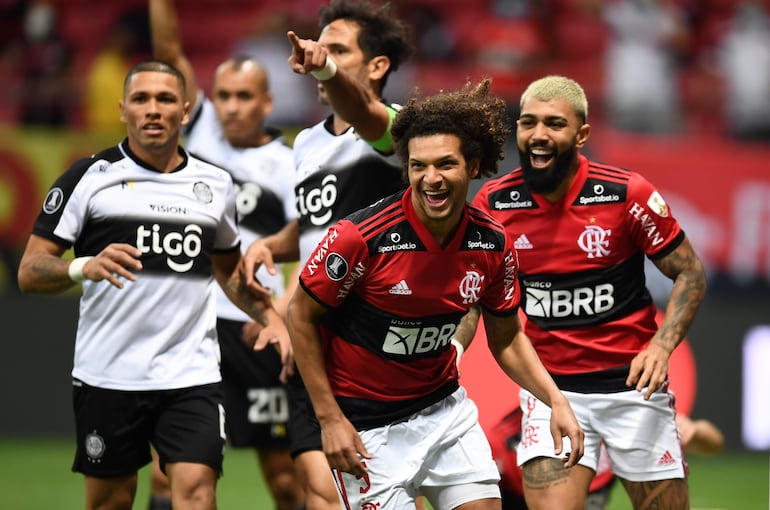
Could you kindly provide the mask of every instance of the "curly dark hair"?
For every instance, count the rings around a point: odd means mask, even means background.
[[[394,16],[388,3],[377,5],[367,0],[332,0],[330,4],[321,7],[319,13],[319,25],[322,29],[335,20],[342,19],[353,21],[361,27],[357,41],[367,61],[377,56],[383,55],[388,57],[390,61],[390,67],[381,80],[381,89],[384,89],[387,79],[391,72],[396,71],[401,64],[413,55],[414,49],[410,39],[410,31],[408,27]]]
[[[476,178],[489,177],[497,173],[499,161],[503,159],[506,139],[511,132],[510,124],[506,112],[506,104],[504,100],[490,94],[491,79],[485,79],[478,84],[466,83],[461,90],[441,93],[423,98],[418,95],[413,96],[394,118],[391,132],[395,143],[395,150],[406,169],[408,165],[408,143],[411,138],[441,134],[455,134],[460,140],[462,154],[466,161],[480,161],[480,170]]]

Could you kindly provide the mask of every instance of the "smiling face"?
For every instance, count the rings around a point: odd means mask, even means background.
[[[450,238],[461,219],[468,191],[470,179],[478,174],[478,162],[467,162],[461,151],[461,142],[457,136],[448,134],[412,137],[408,143],[409,156],[407,165],[409,182],[412,189],[412,204],[418,217],[428,228],[441,246]]]
[[[574,111],[569,101],[565,99],[556,99],[548,101],[542,101],[530,96],[523,103],[517,125],[517,143],[524,177],[531,190],[546,195],[553,193],[564,193],[578,166],[578,151],[586,142],[590,134],[590,126],[584,123]]]
[[[182,86],[177,77],[169,73],[152,71],[141,71],[131,76],[126,85],[123,99],[120,103],[121,114],[119,119],[126,124],[129,145],[136,155],[146,161],[152,160],[154,155],[176,152],[179,138],[180,127],[188,121],[188,104],[184,102]]]
[[[267,89],[267,79],[263,69],[253,62],[247,60],[238,66],[231,60],[221,65],[216,74],[213,90],[213,102],[226,139],[233,147],[247,147],[259,145],[263,130],[264,119],[272,110],[272,98]]]

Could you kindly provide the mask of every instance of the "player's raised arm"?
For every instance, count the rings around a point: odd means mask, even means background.
[[[167,63],[178,69],[184,77],[186,83],[185,100],[190,103],[190,110],[195,106],[199,89],[199,85],[192,66],[183,50],[182,39],[178,13],[173,0],[150,0],[149,7],[149,12],[152,48],[154,58]]]

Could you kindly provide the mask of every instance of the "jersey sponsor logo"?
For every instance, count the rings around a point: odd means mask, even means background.
[[[330,246],[332,245],[339,235],[337,229],[331,228],[324,239],[317,247],[315,251],[306,264],[306,268],[311,275],[314,275],[318,269],[318,265],[324,260],[328,252]]]
[[[350,272],[348,279],[344,283],[337,291],[337,299],[344,300],[347,296],[355,283],[355,281],[363,275],[366,269],[366,267],[359,261],[355,266]]]
[[[298,210],[302,216],[307,216],[313,225],[318,226],[322,226],[329,222],[332,217],[332,212],[331,208],[337,200],[338,192],[336,184],[338,178],[333,174],[328,174],[322,181],[319,187],[306,190],[304,186],[297,189],[296,203]]]
[[[505,299],[509,300],[513,299],[515,291],[516,275],[518,264],[517,254],[509,251],[505,258],[505,272],[504,277]]]
[[[389,291],[390,294],[397,295],[412,295],[412,290],[408,286],[405,280],[403,278],[401,281],[392,287]]]
[[[348,273],[349,265],[346,259],[337,253],[331,251],[326,258],[325,263],[325,268],[328,278],[333,281],[341,281]]]
[[[599,203],[605,203],[622,202],[622,197],[615,193],[605,194],[606,190],[604,185],[599,183],[595,183],[592,188],[593,196],[586,196],[582,195],[578,197],[578,203],[581,205],[589,205]]]
[[[586,316],[592,316],[609,311],[615,305],[614,286],[608,283],[600,284],[594,286],[577,287],[570,289],[545,289],[532,287],[529,282],[525,282],[526,291],[525,312],[528,316],[546,318],[556,318]]]
[[[637,202],[634,202],[628,212],[640,223],[648,238],[654,247],[664,241],[664,237],[659,232],[656,224],[650,215],[646,211],[646,209]]]
[[[657,214],[662,217],[668,217],[669,213],[668,207],[665,201],[658,191],[653,191],[648,200],[647,204],[650,209]]]
[[[510,201],[495,200],[492,205],[493,209],[498,210],[503,210],[525,208],[531,208],[533,204],[532,200],[526,197],[523,199],[519,190],[512,190],[509,195]]]
[[[160,213],[164,214],[184,216],[189,214],[189,208],[171,205],[153,204],[149,204],[150,209],[155,213]]]
[[[187,272],[192,268],[195,258],[202,252],[202,238],[203,230],[199,225],[189,224],[184,227],[182,232],[162,232],[159,224],[154,224],[148,229],[143,225],[137,226],[136,237],[136,247],[143,253],[153,253],[159,255],[168,255],[166,262],[169,268],[176,272],[183,273]],[[180,262],[173,259],[182,256],[185,260]]]
[[[211,203],[213,200],[213,193],[209,185],[201,181],[199,181],[193,184],[193,193],[198,201],[205,204]]]
[[[578,246],[586,253],[589,259],[606,256],[610,254],[610,250],[608,249],[609,241],[607,238],[611,235],[611,231],[595,225],[588,225],[580,235],[577,241]]]
[[[533,249],[534,247],[526,235],[522,233],[516,240],[514,243],[514,247],[518,250],[525,249]]]
[[[62,205],[64,201],[64,194],[62,188],[56,187],[50,190],[46,196],[43,205],[43,211],[47,214],[52,214],[59,210]]]
[[[390,241],[395,244],[383,246],[377,246],[378,253],[384,253],[388,252],[401,251],[416,250],[417,248],[416,243],[409,241],[401,242],[401,236],[398,232],[394,232],[390,234]]]
[[[443,349],[448,345],[457,327],[455,323],[448,323],[438,326],[422,326],[418,324],[414,326],[402,326],[390,324],[382,348],[385,353],[405,356],[422,354]]]
[[[466,271],[466,273],[459,285],[459,291],[460,295],[463,299],[463,304],[475,304],[480,298],[481,285],[485,278],[485,276],[476,271],[470,270],[472,271]]]
[[[496,249],[495,243],[483,241],[468,241],[466,246],[470,249],[492,250]]]
[[[247,216],[253,212],[257,207],[260,198],[262,194],[262,188],[257,184],[253,182],[246,182],[242,184],[234,184],[236,210],[241,217]]]

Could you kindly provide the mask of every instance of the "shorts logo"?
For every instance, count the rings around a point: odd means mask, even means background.
[[[668,450],[667,449],[663,455],[662,455],[657,464],[660,465],[669,465],[674,464],[677,462],[676,461]]]
[[[524,429],[522,435],[521,444],[524,448],[528,448],[538,443],[539,443],[538,432],[539,434],[539,426],[527,425]]]
[[[61,188],[57,187],[50,190],[46,196],[44,202],[43,207],[43,211],[47,214],[53,214],[60,208],[63,203],[64,194]]]
[[[93,462],[98,462],[104,454],[106,446],[103,438],[94,431],[86,436],[85,441],[85,449],[89,459]]]
[[[333,281],[340,281],[348,274],[349,264],[342,256],[332,251],[327,257],[325,261],[325,267],[327,276]]]

